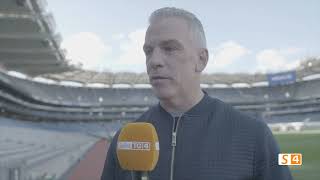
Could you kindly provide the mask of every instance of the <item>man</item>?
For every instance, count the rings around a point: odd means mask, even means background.
[[[146,111],[136,122],[145,121],[152,123],[158,132],[160,147],[159,161],[155,169],[149,174],[150,180],[197,180],[241,180],[247,179],[264,180],[288,180],[292,179],[290,172],[287,167],[277,165],[277,156],[279,149],[270,130],[264,122],[249,117],[237,111],[228,105],[207,95],[200,87],[200,75],[208,61],[208,53],[204,31],[201,22],[191,13],[181,9],[171,8],[161,8],[153,13],[149,19],[150,24],[147,30],[143,49],[146,56],[147,73],[155,95],[159,100],[159,104]],[[122,180],[131,179],[131,173],[120,169],[116,154],[116,143],[119,131],[110,145],[101,180]]]

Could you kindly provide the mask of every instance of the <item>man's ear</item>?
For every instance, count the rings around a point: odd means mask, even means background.
[[[206,66],[209,58],[208,50],[206,48],[202,48],[199,50],[198,57],[196,64],[196,72],[202,72]]]

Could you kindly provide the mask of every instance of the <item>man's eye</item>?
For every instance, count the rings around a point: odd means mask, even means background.
[[[163,49],[168,52],[171,52],[175,50],[175,48],[173,47],[164,47]]]

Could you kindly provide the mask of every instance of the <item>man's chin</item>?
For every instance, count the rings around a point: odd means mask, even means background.
[[[171,91],[167,89],[159,89],[153,88],[153,91],[156,97],[161,100],[162,99],[168,99],[173,97],[174,95],[175,94]]]

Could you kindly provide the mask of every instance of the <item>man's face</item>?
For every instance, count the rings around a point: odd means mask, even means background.
[[[146,63],[148,76],[151,84],[156,95],[159,99],[167,99],[175,96],[182,95],[186,92],[190,91],[193,88],[195,79],[195,71],[197,52],[193,41],[190,28],[185,20],[180,18],[166,18],[153,23],[149,27],[146,33],[145,44],[143,48],[146,56]]]

